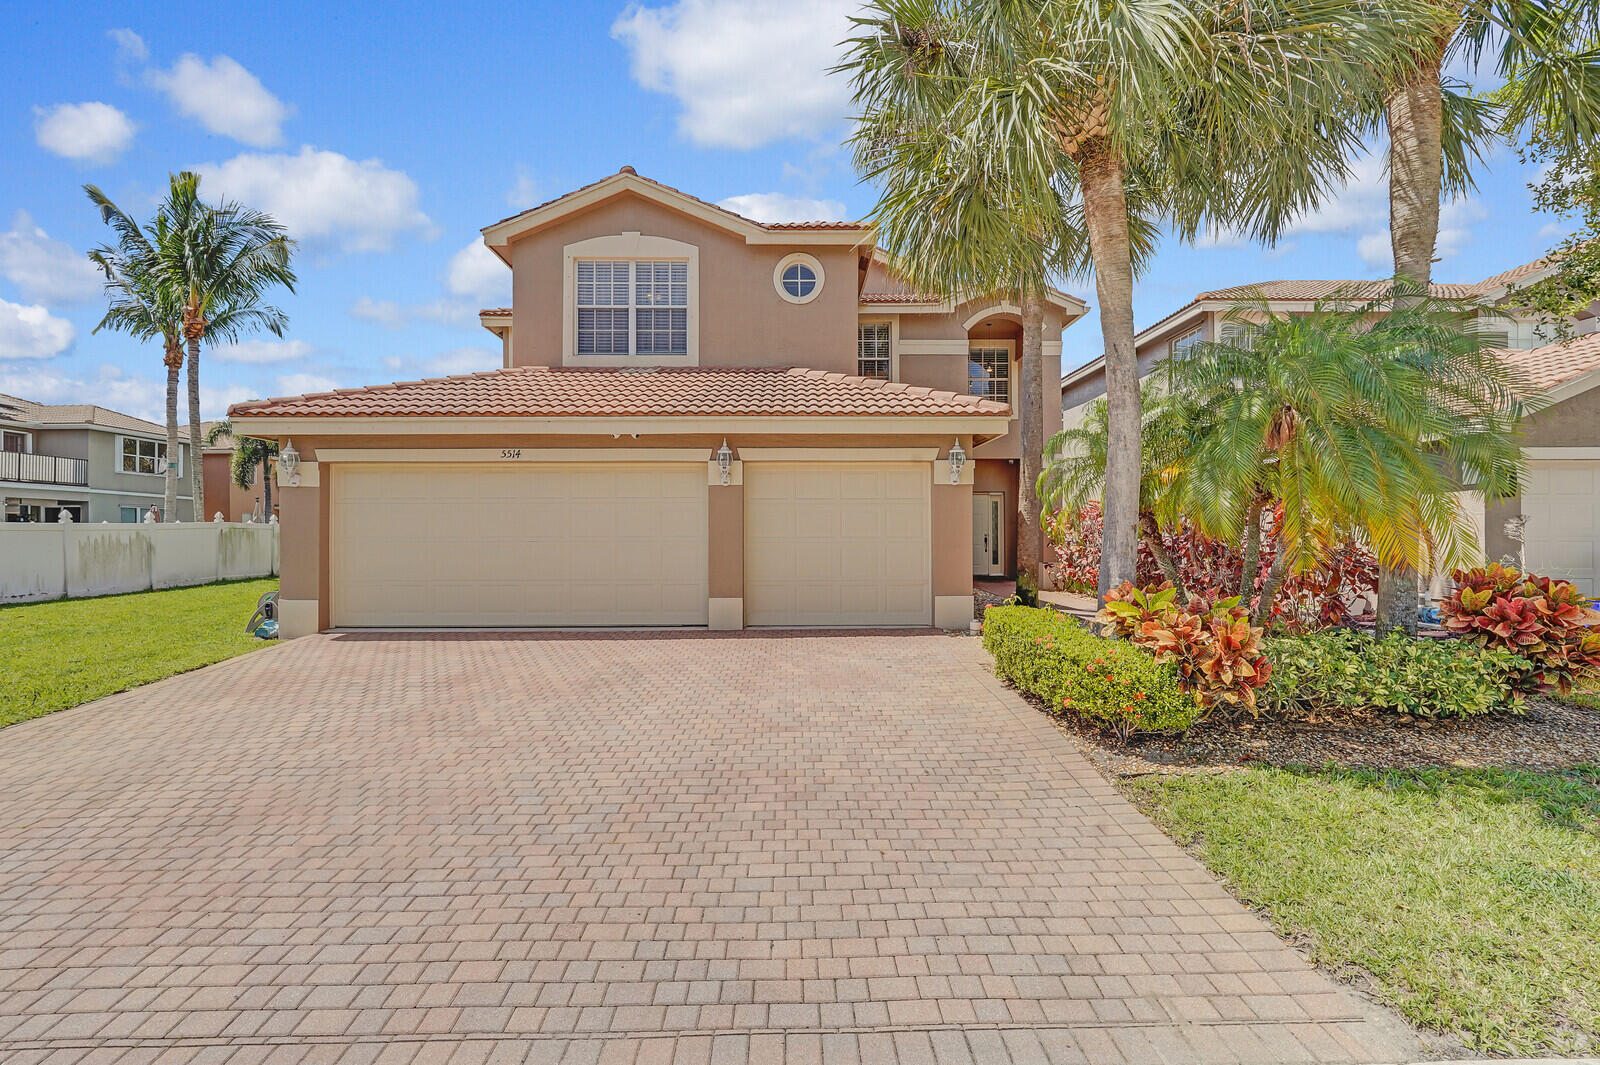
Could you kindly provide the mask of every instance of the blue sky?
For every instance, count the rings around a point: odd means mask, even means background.
[[[115,334],[91,335],[103,301],[82,252],[109,236],[80,189],[93,181],[138,218],[149,217],[171,170],[199,168],[204,192],[229,195],[276,214],[300,240],[298,292],[277,300],[292,319],[284,340],[264,336],[209,354],[203,373],[208,417],[245,398],[496,367],[499,344],[476,324],[475,309],[509,299],[509,273],[476,244],[479,227],[631,164],[643,174],[765,220],[867,215],[874,201],[840,148],[849,107],[844,80],[827,74],[854,0],[649,0],[645,3],[401,4],[357,16],[324,4],[68,4],[12,6],[3,17],[0,134],[7,162],[0,170],[0,391],[48,402],[97,402],[160,420],[160,351]],[[1356,161],[1357,180],[1274,249],[1223,244],[1194,248],[1168,241],[1135,295],[1138,324],[1149,324],[1204,289],[1284,277],[1379,277],[1387,272],[1386,204],[1380,155]],[[1523,168],[1503,149],[1480,174],[1479,192],[1445,210],[1436,280],[1474,280],[1536,257],[1556,239],[1553,220],[1533,216]],[[1064,334],[1064,367],[1100,353],[1099,327],[1092,314]],[[1072,278],[1064,286],[1095,304],[1092,278]]]

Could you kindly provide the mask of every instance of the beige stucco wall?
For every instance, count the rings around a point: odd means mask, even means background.
[[[1600,447],[1600,388],[1593,388],[1549,407],[1528,418],[1523,427],[1522,445],[1527,448]],[[1521,511],[1521,500],[1519,495],[1507,498],[1487,501],[1485,509],[1485,555],[1490,560],[1517,553],[1517,545],[1503,533],[1504,522]]]
[[[1141,379],[1145,378],[1166,355],[1171,341],[1191,331],[1196,323],[1194,319],[1187,318],[1146,338],[1136,347],[1138,372]],[[1104,373],[1097,373],[1073,384],[1062,391],[1061,410],[1071,410],[1105,394]],[[1208,311],[1202,312],[1199,322],[1204,340],[1213,340],[1216,335],[1216,313]]]
[[[856,342],[859,251],[847,246],[747,245],[742,236],[631,193],[624,193],[512,241],[508,249],[513,272],[513,323],[510,365],[561,365],[562,359],[564,300],[563,247],[588,238],[633,232],[685,242],[699,248],[699,366],[792,365],[854,373]],[[779,297],[773,283],[773,271],[781,259],[796,250],[814,256],[824,268],[823,292],[807,304],[792,304]]]

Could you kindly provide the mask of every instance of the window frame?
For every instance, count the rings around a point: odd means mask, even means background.
[[[562,366],[603,367],[699,366],[699,250],[697,246],[669,238],[630,232],[579,240],[563,247],[563,313]],[[687,351],[681,354],[640,354],[636,352],[637,310],[636,269],[629,268],[629,354],[580,354],[577,349],[577,274],[579,261],[681,261],[686,264],[687,296],[685,340]]]
[[[165,476],[164,461],[166,441],[128,434],[121,434],[116,437],[115,452],[115,472],[120,475],[145,476]],[[151,445],[153,452],[152,456],[159,468],[152,471],[130,470],[125,468],[125,460],[132,456],[137,466],[139,460],[145,457],[139,452],[145,444]],[[176,465],[177,476],[182,477],[184,473],[183,453],[185,448],[180,441],[178,448],[178,457]],[[130,457],[126,452],[127,442],[134,442],[136,446],[134,454]]]
[[[801,252],[795,252],[781,257],[774,269],[773,276],[774,289],[782,300],[790,304],[803,305],[812,302],[819,297],[825,287],[826,275],[821,263],[815,256]],[[784,275],[789,268],[796,265],[802,265],[811,270],[815,277],[815,283],[810,292],[802,296],[798,296],[788,293],[784,284]]]
[[[4,437],[17,437],[21,439],[22,447],[18,454],[32,454],[34,445],[33,433],[27,430],[5,428],[0,430],[0,450],[4,450]]]
[[[889,333],[888,376],[883,378],[873,377],[868,378],[873,380],[900,381],[898,319],[894,318],[863,318],[858,320],[857,349],[854,375],[861,377],[869,377],[861,372],[861,330],[865,327],[887,327]]]
[[[1019,378],[1017,349],[1015,340],[1005,339],[1003,340],[969,340],[967,354],[965,362],[968,369],[967,376],[967,394],[994,399],[986,393],[972,393],[971,388],[973,380],[970,370],[975,352],[1003,350],[1007,353],[1006,368],[1006,398],[1004,402],[1010,407],[1012,420],[1017,419],[1018,409],[1015,385]]]

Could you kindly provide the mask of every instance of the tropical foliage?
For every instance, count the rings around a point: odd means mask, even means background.
[[[1176,589],[1169,584],[1145,591],[1127,583],[1108,593],[1097,620],[1108,635],[1122,636],[1150,652],[1156,661],[1176,666],[1182,687],[1204,708],[1241,708],[1254,712],[1257,690],[1267,683],[1272,669],[1261,651],[1262,630],[1252,626],[1238,596],[1218,600],[1196,595],[1179,605]]]
[[[1164,223],[1186,238],[1217,227],[1271,241],[1291,219],[1347,175],[1346,160],[1360,144],[1360,95],[1381,85],[1400,49],[1400,26],[1363,3],[1326,0],[1241,5],[1174,0],[1024,2],[1020,0],[875,0],[860,18],[845,61],[862,112],[853,144],[858,167],[883,190],[874,216],[883,242],[911,282],[943,294],[1001,291],[1021,294],[1024,323],[1023,393],[1045,389],[1037,370],[1038,294],[1051,269],[1076,274],[1093,267],[1106,354],[1109,444],[1104,491],[1107,512],[1100,590],[1133,577],[1139,511],[1140,401],[1133,340],[1132,283]],[[1038,438],[1026,406],[1021,426],[1024,483],[1033,484]],[[1031,560],[1037,530],[1025,504],[1026,552]]]
[[[1454,572],[1455,591],[1439,605],[1445,628],[1469,641],[1514,652],[1532,663],[1521,681],[1522,690],[1571,692],[1576,685],[1600,679],[1600,611],[1569,582],[1525,573],[1506,565],[1492,564],[1485,568]]]

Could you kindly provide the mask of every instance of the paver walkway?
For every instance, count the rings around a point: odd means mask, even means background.
[[[300,640],[0,732],[0,1060],[10,1065],[229,1063],[812,1062],[916,1063],[1388,1061],[1416,1055],[1405,1030],[1312,970],[1117,794],[1048,722],[993,679],[977,639],[936,634],[615,634],[328,635]]]

